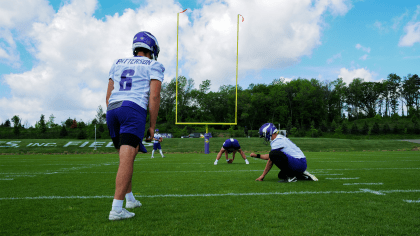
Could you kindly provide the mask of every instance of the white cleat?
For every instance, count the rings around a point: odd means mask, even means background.
[[[109,220],[119,220],[131,218],[135,216],[135,213],[130,212],[123,208],[122,207],[122,211],[118,213],[118,212],[111,210],[109,216]]]
[[[248,164],[249,164],[249,162],[246,158],[245,160],[245,163]]]
[[[216,161],[215,160],[214,165],[217,165],[218,163],[218,161]]]
[[[154,157],[155,156],[151,156],[152,160]]]
[[[308,178],[308,180],[317,181],[319,180],[315,177],[315,176],[311,174],[307,171],[304,171],[302,175],[306,177],[304,178]]]
[[[142,205],[140,202],[140,201],[137,200],[133,201],[128,201],[127,199],[126,204],[126,208],[131,209],[139,207],[143,206]]]
[[[165,158],[165,156],[162,156],[162,158]]]

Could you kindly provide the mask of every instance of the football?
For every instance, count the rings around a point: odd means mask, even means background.
[[[227,163],[230,164],[234,163],[233,162],[233,159],[229,159]]]

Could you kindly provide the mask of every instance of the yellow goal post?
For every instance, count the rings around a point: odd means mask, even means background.
[[[242,21],[244,21],[244,19],[242,15],[238,14],[237,19],[237,35],[236,66],[236,82],[235,103],[235,122],[233,123],[221,123],[199,122],[178,122],[177,116],[178,112],[178,50],[179,42],[178,44],[179,28],[179,14],[184,12],[188,9],[185,9],[184,11],[177,13],[177,43],[176,64],[176,109],[175,124],[178,125],[182,124],[187,125],[187,124],[192,125],[206,125],[206,133],[208,133],[208,125],[237,125],[237,111],[238,93],[237,95],[238,89],[238,54],[239,46],[238,48],[239,36],[239,24],[240,16],[242,17]]]

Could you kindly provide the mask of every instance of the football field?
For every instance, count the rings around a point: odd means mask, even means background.
[[[137,213],[134,218],[121,221],[109,221],[108,217],[113,197],[118,160],[117,154],[39,155],[0,155],[0,235],[420,235],[420,156],[418,151],[389,152],[307,152],[308,171],[316,176],[320,181],[300,181],[293,183],[277,183],[278,168],[274,166],[263,182],[254,181],[261,174],[266,164],[264,160],[249,158],[250,164],[246,165],[238,154],[233,164],[226,164],[223,156],[218,165],[212,165],[217,154],[168,154],[162,159],[158,153],[150,160],[150,154],[138,155],[135,162],[133,180],[133,193],[143,206],[130,211]]]

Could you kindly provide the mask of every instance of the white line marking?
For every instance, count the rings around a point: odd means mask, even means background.
[[[383,185],[383,183],[345,183],[342,185]]]
[[[365,192],[372,193],[376,195],[386,195],[382,192],[384,191],[378,191],[367,189],[359,189]]]
[[[178,194],[156,195],[135,195],[136,197],[143,198],[152,198],[173,197],[177,198],[184,197],[209,197],[232,196],[250,196],[273,195],[294,195],[317,194],[352,194],[369,193],[373,193],[381,195],[385,195],[384,193],[414,193],[420,192],[420,189],[416,190],[382,190],[375,191],[367,189],[361,189],[358,191],[327,191],[313,192],[309,191],[295,192],[279,192],[257,193],[237,193],[215,194]],[[34,200],[65,199],[91,199],[108,198],[112,198],[115,196],[108,196],[103,195],[99,196],[49,196],[27,197],[18,197],[4,198],[0,198],[0,200]]]
[[[2,178],[4,179],[0,179],[1,180],[13,180],[13,178]]]
[[[404,200],[405,202],[410,203],[420,203],[420,200]]]
[[[348,180],[355,179],[359,179],[359,177],[354,177],[356,178],[326,178],[324,179],[335,180]]]

